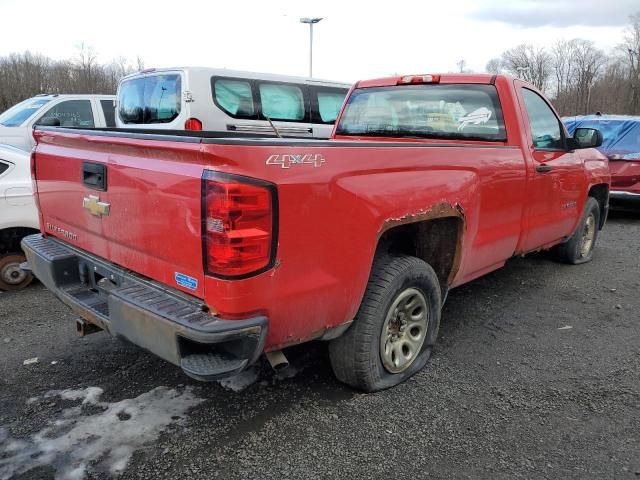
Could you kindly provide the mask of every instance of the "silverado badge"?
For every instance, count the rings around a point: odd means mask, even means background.
[[[108,216],[110,212],[110,204],[105,202],[101,202],[98,196],[92,195],[83,198],[83,208],[87,209],[91,215],[99,217]]]

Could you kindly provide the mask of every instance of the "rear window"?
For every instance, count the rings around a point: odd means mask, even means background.
[[[8,164],[0,160],[0,176],[8,170],[9,166]]]
[[[337,135],[458,139],[498,141],[506,141],[506,136],[502,113],[495,87],[491,85],[448,84],[446,85],[408,85],[357,89],[350,96],[337,129]]]
[[[100,100],[100,102],[104,115],[107,127],[116,127],[115,120],[115,109],[113,100]]]
[[[179,116],[181,108],[181,79],[179,74],[163,74],[136,78],[122,82],[119,90],[118,113],[122,121],[126,124],[142,124],[169,123]]]
[[[18,126],[28,119],[44,105],[48,103],[51,100],[48,98],[31,98],[17,104],[10,108],[0,115],[0,125],[10,127]]]

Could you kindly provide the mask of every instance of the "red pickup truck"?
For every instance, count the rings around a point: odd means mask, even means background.
[[[76,324],[80,334],[99,329],[124,338],[178,366],[195,379],[212,380],[239,373],[265,352],[273,363],[284,363],[281,348],[315,339],[328,340],[331,360],[337,379],[368,392],[394,386],[420,370],[428,361],[437,337],[442,305],[450,289],[503,266],[512,256],[554,248],[560,260],[575,264],[589,261],[607,215],[610,177],[606,158],[593,149],[602,142],[597,129],[579,129],[570,138],[550,103],[532,86],[505,75],[405,75],[360,82],[351,87],[330,141],[234,137],[208,132],[149,132],[97,129],[37,128],[32,170],[43,232],[23,240],[29,268],[54,293],[83,318]]]

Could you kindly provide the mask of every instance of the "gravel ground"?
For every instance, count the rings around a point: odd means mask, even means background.
[[[187,393],[200,399],[187,413],[172,415],[167,426],[120,465],[122,479],[387,478],[640,478],[640,239],[640,213],[613,213],[601,236],[594,262],[581,266],[558,265],[542,254],[510,261],[505,268],[452,291],[444,311],[439,341],[431,365],[404,385],[368,396],[346,388],[333,379],[324,343],[315,343],[287,351],[293,366],[290,379],[277,377],[262,363],[257,370],[258,380],[239,393],[217,384],[202,384],[189,380],[177,368],[102,333],[83,338],[74,336],[74,316],[38,283],[19,293],[0,293],[0,478],[48,479],[62,476],[63,466],[74,460],[56,457],[47,465],[18,469],[19,452],[36,440],[63,435],[50,429],[72,414],[85,420],[98,417],[113,403],[137,397],[164,385],[179,398]],[[105,459],[98,455],[68,478],[110,479]],[[101,387],[101,403],[76,401],[48,391]],[[111,425],[71,446],[81,453]],[[23,365],[23,360],[38,356],[38,363]]]

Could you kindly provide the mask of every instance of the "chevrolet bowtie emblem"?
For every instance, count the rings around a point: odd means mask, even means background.
[[[101,202],[98,196],[90,195],[83,198],[83,208],[87,209],[91,215],[99,217],[104,216],[108,216],[110,211],[110,204],[105,202]]]

